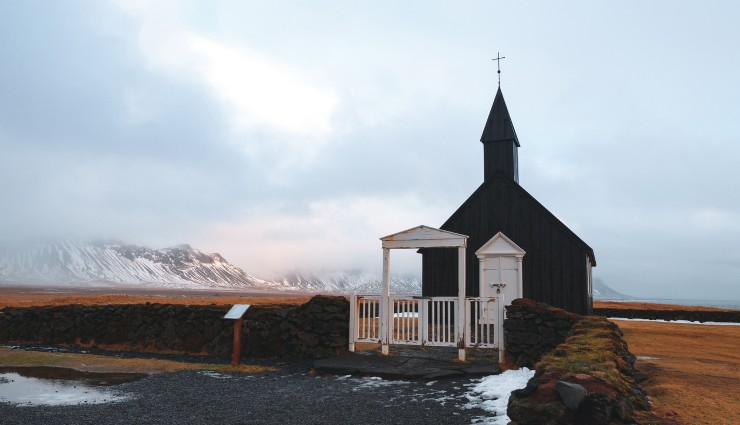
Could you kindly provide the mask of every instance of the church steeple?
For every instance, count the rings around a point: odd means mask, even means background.
[[[484,180],[489,181],[498,171],[518,182],[518,152],[519,142],[501,90],[499,86],[490,112],[480,140],[484,145]]]

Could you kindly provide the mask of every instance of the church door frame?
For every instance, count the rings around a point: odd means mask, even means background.
[[[504,336],[503,324],[505,317],[505,306],[510,304],[513,299],[521,298],[523,293],[523,259],[526,253],[523,249],[501,232],[499,232],[475,252],[479,260],[479,297],[497,297],[496,311],[486,313],[492,315],[482,319],[494,322],[496,339],[499,350],[500,362],[504,357]],[[487,282],[488,275],[487,270],[498,270],[498,277],[495,282]],[[502,277],[504,270],[515,271],[516,277],[506,279]],[[512,283],[503,281],[515,280],[513,288],[509,287]],[[509,265],[505,270],[503,265],[505,259]],[[492,268],[496,263],[499,268]]]

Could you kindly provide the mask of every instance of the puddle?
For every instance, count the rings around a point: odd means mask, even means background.
[[[103,373],[83,372],[68,368],[46,367],[0,367],[0,402],[10,403],[22,406],[47,405],[92,404],[108,403],[126,400],[128,396],[115,389],[115,385],[133,381],[143,378],[146,374],[116,373]]]

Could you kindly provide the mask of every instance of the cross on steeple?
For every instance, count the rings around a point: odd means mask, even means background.
[[[492,60],[497,61],[497,65],[498,83],[499,87],[500,85],[500,73],[501,75],[500,66],[500,60],[504,59],[506,57],[501,57],[500,54],[500,52],[497,52],[497,58],[492,59]]]

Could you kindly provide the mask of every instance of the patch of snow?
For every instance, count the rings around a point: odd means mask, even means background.
[[[493,414],[493,416],[476,418],[474,423],[488,425],[505,425],[509,423],[509,419],[506,413],[509,397],[512,391],[525,387],[527,383],[534,375],[535,371],[527,368],[522,368],[518,370],[508,370],[500,374],[488,376],[479,380],[466,395],[469,401],[465,406],[467,408],[480,408]]]
[[[409,381],[395,380],[394,381],[388,380],[384,380],[379,377],[369,377],[365,378],[359,379],[360,383],[353,391],[359,391],[365,389],[370,389],[387,387],[395,385],[406,385],[411,383]]]
[[[212,378],[219,379],[227,379],[231,378],[231,376],[216,372],[210,371],[199,371],[198,373]]]
[[[656,360],[660,359],[658,357],[644,356],[637,356],[636,358],[639,360]]]
[[[677,320],[648,319],[634,318],[621,318],[611,317],[607,320],[622,321],[632,321],[655,322],[683,324],[708,325],[735,326],[740,326],[740,323],[734,322],[701,322],[697,321]]]

